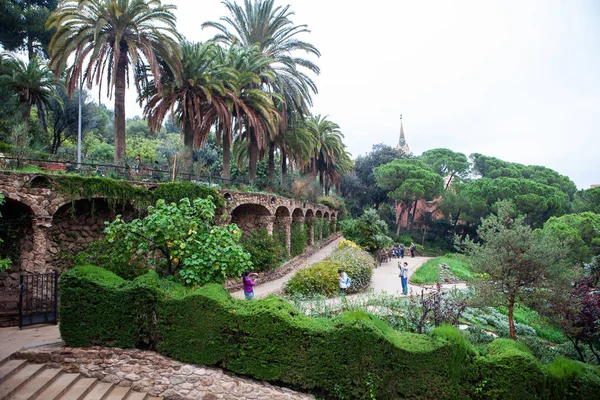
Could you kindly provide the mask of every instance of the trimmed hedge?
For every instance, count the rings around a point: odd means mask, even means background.
[[[430,336],[397,332],[378,319],[364,312],[348,312],[335,319],[313,318],[301,314],[284,299],[273,297],[247,302],[234,299],[219,285],[213,284],[193,290],[160,279],[152,272],[133,281],[126,281],[107,271],[90,266],[75,268],[64,273],[60,280],[61,300],[61,335],[67,346],[85,346],[96,345],[130,347],[149,346],[177,360],[206,365],[216,365],[235,373],[311,391],[324,398],[368,398],[371,381],[374,395],[380,399],[485,398],[519,399],[538,398],[593,398],[600,389],[598,370],[575,361],[557,361],[548,369],[535,360],[525,347],[500,338],[489,345],[489,357],[479,357],[456,328],[447,326],[436,328]]]

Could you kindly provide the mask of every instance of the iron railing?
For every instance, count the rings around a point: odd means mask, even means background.
[[[157,182],[188,181],[212,186],[229,184],[229,180],[219,176],[199,175],[189,173],[177,170],[170,170],[159,168],[149,168],[143,165],[119,165],[96,163],[79,163],[69,160],[45,160],[24,158],[8,157],[0,157],[0,170],[5,169],[18,171],[21,170],[27,171],[26,167],[30,166],[39,167],[43,172],[58,173],[75,173],[84,176],[99,176],[141,182]]]
[[[21,275],[19,287],[19,328],[37,324],[57,323],[58,317],[58,272],[56,271],[50,273]]]

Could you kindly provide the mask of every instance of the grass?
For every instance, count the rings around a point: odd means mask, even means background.
[[[535,311],[525,306],[517,304],[514,310],[514,320],[519,323],[525,324],[531,326],[536,332],[539,337],[553,343],[557,343],[559,344],[564,343],[566,339],[559,328],[553,325],[545,318],[541,316]],[[505,307],[498,307],[497,310],[504,315],[508,315],[508,309]]]
[[[415,271],[410,280],[411,283],[420,284],[434,284],[440,279],[438,266],[443,263],[449,266],[452,273],[459,279],[465,281],[470,281],[475,280],[477,276],[470,268],[470,264],[465,256],[454,254],[446,254],[445,256],[437,257],[428,261]]]

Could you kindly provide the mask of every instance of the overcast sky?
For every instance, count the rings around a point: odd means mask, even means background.
[[[399,133],[399,115],[402,114],[407,142],[415,155],[432,148],[445,147],[468,155],[475,152],[514,162],[547,166],[567,175],[581,188],[600,183],[600,1],[555,0],[473,1],[409,1],[387,0],[354,1],[330,0],[276,0],[276,4],[292,4],[294,24],[307,24],[311,32],[301,38],[316,46],[323,55],[316,61],[322,72],[315,80],[320,92],[314,98],[313,113],[326,115],[340,126],[352,157],[369,152],[373,144],[384,143],[395,146]],[[177,5],[178,30],[189,39],[201,42],[213,36],[216,30],[200,28],[201,23],[209,20],[216,21],[227,12],[220,0],[162,0]],[[128,117],[140,113],[134,102],[134,96],[128,93]]]

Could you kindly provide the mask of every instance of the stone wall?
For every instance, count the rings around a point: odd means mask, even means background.
[[[23,359],[36,363],[46,363],[53,367],[61,368],[68,372],[77,373],[106,382],[128,387],[136,391],[147,392],[152,396],[162,396],[168,400],[182,400],[255,399],[289,400],[314,399],[314,396],[271,385],[267,383],[227,374],[221,369],[178,362],[154,352],[134,349],[102,348],[103,347],[77,348],[47,346],[20,351],[14,354],[12,358]]]

